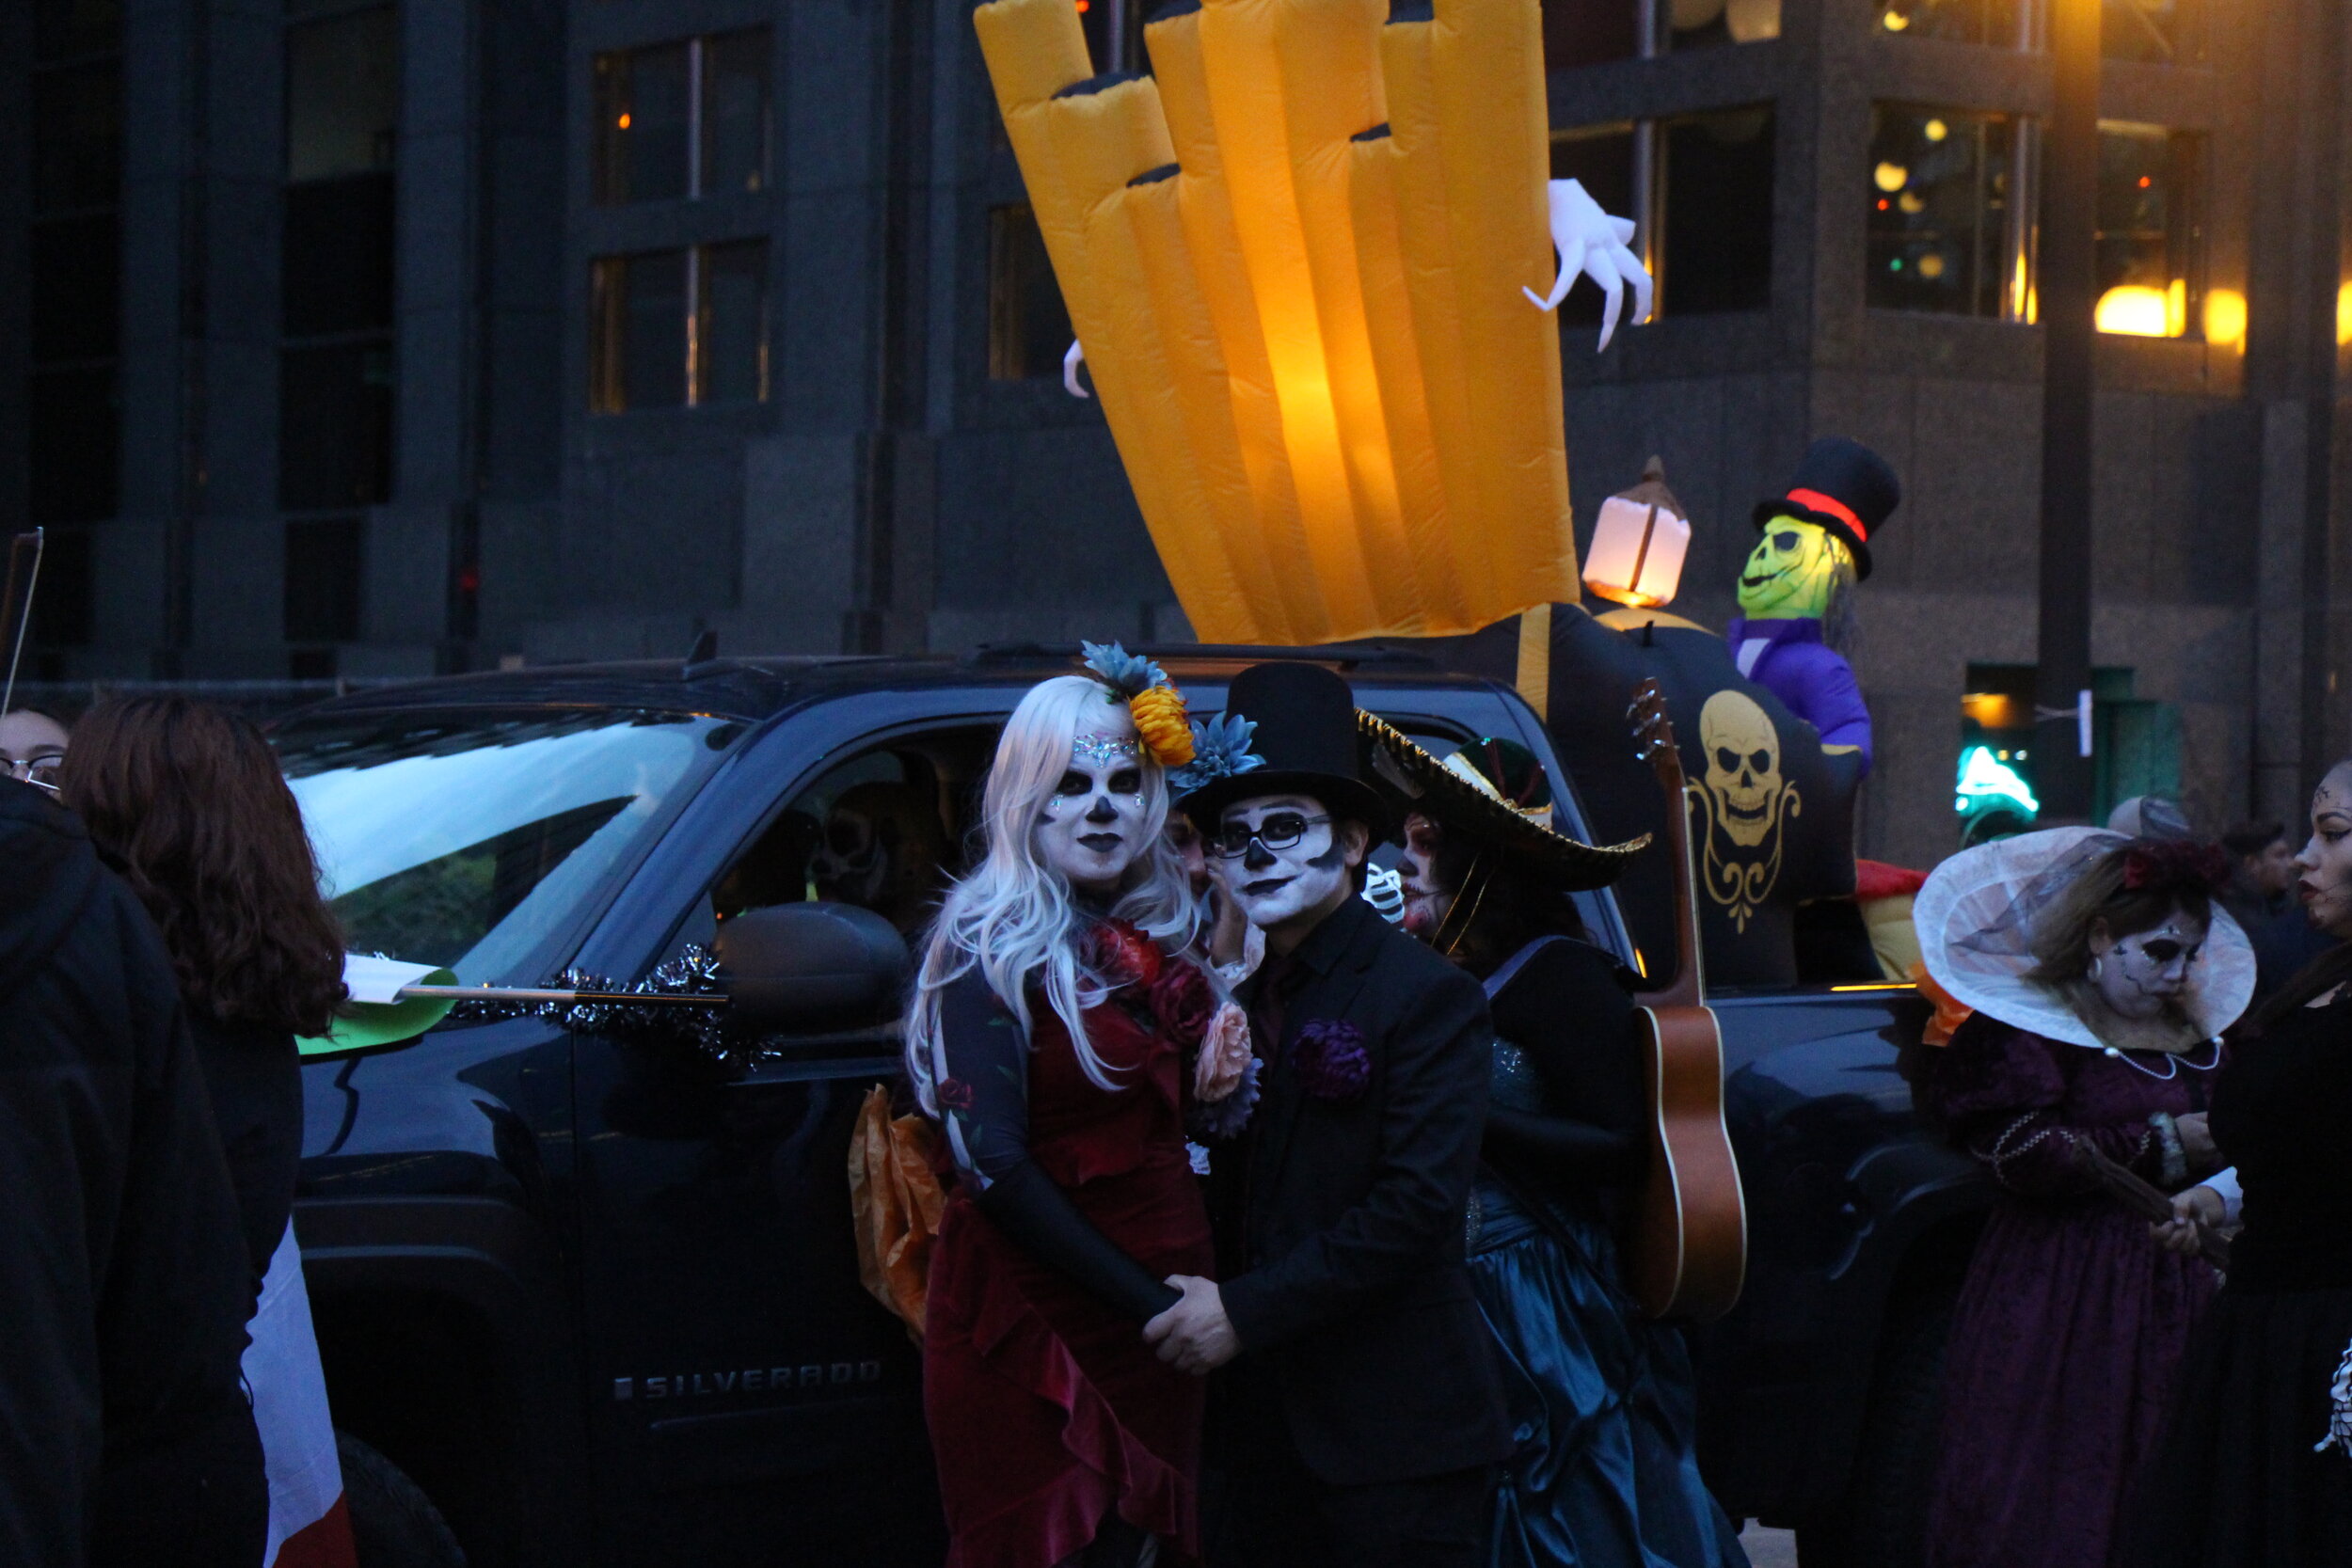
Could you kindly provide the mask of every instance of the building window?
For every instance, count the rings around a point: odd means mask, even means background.
[[[393,474],[395,174],[400,74],[397,11],[388,5],[336,9],[323,0],[289,0],[285,47],[286,161],[282,238],[278,501],[286,510],[345,509],[389,500]]]
[[[591,407],[600,413],[765,401],[768,396],[767,243],[762,239],[679,249],[599,258],[592,263]]]
[[[1662,44],[1667,51],[1677,52],[1726,44],[1756,42],[1776,39],[1780,34],[1782,0],[1668,0],[1661,8]]]
[[[291,519],[284,528],[283,634],[289,643],[334,643],[358,641],[361,627],[364,521],[358,516]]]
[[[1879,26],[1886,33],[1943,41],[2019,49],[2033,48],[2032,15],[2026,0],[1880,0],[1877,14]]]
[[[2201,0],[2105,0],[2102,20],[2102,52],[2108,58],[2157,64],[2202,64],[2205,57],[2205,8]]]
[[[2027,298],[2026,260],[2032,219],[2015,197],[2019,124],[2004,117],[1883,103],[1873,105],[1866,198],[1867,201],[1866,299],[1868,306],[2016,321],[2025,319]]]
[[[1641,54],[1642,7],[1638,0],[1541,0],[1544,60],[1548,72],[1636,57]]]
[[[1662,128],[1662,230],[1659,272],[1660,315],[1764,309],[1770,306],[1773,206],[1774,125],[1772,107],[1764,105],[1667,121]]]
[[[2188,334],[2202,306],[2198,136],[2157,126],[2102,121],[2096,251],[2097,325],[2102,331],[2136,336],[2176,337]]]
[[[1638,229],[1631,248],[1641,256],[1648,244],[1647,200],[1640,172],[1641,153],[1648,128],[1627,122],[1558,130],[1551,135],[1549,177],[1554,180],[1576,179],[1607,214],[1634,217]],[[1557,312],[1564,325],[1597,326],[1605,307],[1605,296],[1597,287],[1572,287]]]
[[[1058,375],[1073,333],[1034,213],[1025,204],[993,208],[990,216],[989,313],[989,376],[994,380],[1015,380]]]
[[[119,436],[121,102],[120,6],[114,0],[37,0],[31,8],[29,161],[31,198],[26,236],[26,521],[48,531],[42,577],[27,636],[36,647],[56,648],[89,641],[91,610],[88,524],[112,516],[117,510]]]
[[[595,134],[593,184],[598,204],[616,205],[759,192],[769,179],[771,33],[757,28],[597,55],[594,64]]]

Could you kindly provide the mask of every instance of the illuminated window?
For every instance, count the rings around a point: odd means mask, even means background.
[[[2205,57],[2205,8],[2201,0],[2105,0],[2102,22],[2102,50],[2106,57],[2155,64],[2201,64]]]
[[[1881,0],[1876,12],[1878,25],[1882,32],[1906,38],[1923,38],[1943,41],[2021,49],[2034,47],[2029,31],[2033,18],[2025,0]]]
[[[1772,106],[1764,105],[1668,121],[1662,126],[1662,230],[1659,272],[1660,313],[1676,315],[1765,309],[1770,305],[1773,204],[1774,120]]]
[[[2199,330],[2202,308],[2201,246],[2199,137],[2162,127],[2117,122],[2101,122],[2096,276],[2098,325],[2103,331],[2133,336],[2180,337]]]
[[[989,375],[993,380],[1017,380],[1058,375],[1073,333],[1034,213],[1025,204],[997,207],[990,213]]]
[[[1661,8],[1664,48],[1675,52],[1737,43],[1760,42],[1779,37],[1783,0],[1668,0]]]
[[[593,189],[599,205],[618,205],[761,191],[769,179],[771,34],[759,28],[599,55],[594,62]]]
[[[2005,117],[1881,103],[1873,105],[1871,139],[1861,186],[1867,206],[1866,301],[1873,307],[2011,320],[2023,320],[2026,302],[2026,261],[2032,219],[2014,198],[2017,126]]]
[[[753,241],[599,258],[592,265],[591,407],[600,413],[765,401],[768,395],[767,242]]]

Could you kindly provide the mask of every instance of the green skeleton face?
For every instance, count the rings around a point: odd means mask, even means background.
[[[1743,615],[1750,619],[1783,619],[1821,618],[1839,570],[1851,560],[1845,545],[1817,525],[1788,516],[1775,516],[1768,521],[1757,543],[1743,567],[1737,596]]]

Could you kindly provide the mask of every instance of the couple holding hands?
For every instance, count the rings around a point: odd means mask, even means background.
[[[925,1394],[955,1566],[1229,1564],[1744,1563],[1729,1526],[1696,1477],[1689,1360],[1673,1332],[1641,1323],[1617,1282],[1612,1219],[1644,1156],[1629,998],[1612,958],[1581,942],[1568,891],[1609,882],[1636,847],[1596,848],[1551,831],[1549,785],[1533,755],[1510,741],[1479,741],[1442,762],[1359,710],[1343,677],[1312,663],[1259,664],[1235,676],[1220,721],[1192,723],[1156,665],[1092,647],[1085,673],[1046,680],[1025,695],[1001,737],[984,790],[979,862],[948,894],[926,939],[907,1031],[907,1068],[955,1171],[930,1266]],[[1375,843],[1404,838],[1405,929],[1359,896]],[[1217,896],[1263,934],[1263,958],[1243,978],[1208,956]],[[1205,899],[1168,826],[1171,810],[1189,818],[1216,870]]]

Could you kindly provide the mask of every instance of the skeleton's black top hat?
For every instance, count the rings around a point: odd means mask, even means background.
[[[1759,532],[1774,516],[1787,516],[1816,524],[1844,542],[1854,557],[1857,578],[1867,578],[1872,567],[1869,541],[1901,501],[1901,488],[1894,470],[1879,454],[1857,441],[1842,436],[1823,436],[1812,442],[1784,493],[1758,502],[1752,517]]]
[[[1383,798],[1366,782],[1352,690],[1344,677],[1326,666],[1301,662],[1270,662],[1248,667],[1236,675],[1229,688],[1225,711],[1256,722],[1250,750],[1264,760],[1261,766],[1216,779],[1183,798],[1182,808],[1204,832],[1213,830],[1230,802],[1263,796],[1301,793],[1323,802],[1337,817],[1364,821],[1378,838],[1391,830]]]

